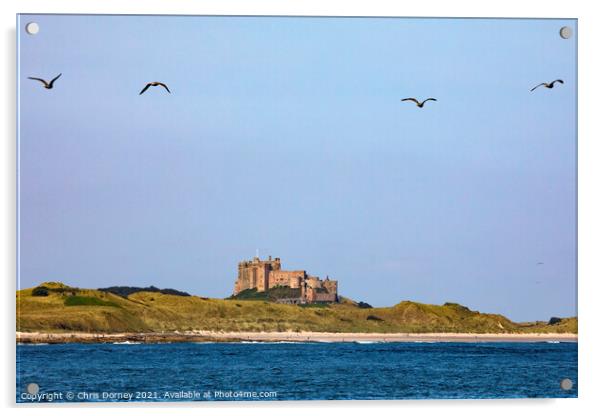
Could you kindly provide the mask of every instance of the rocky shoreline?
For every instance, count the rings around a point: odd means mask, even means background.
[[[16,332],[16,342],[20,344],[53,344],[76,343],[111,343],[134,344],[145,343],[149,344],[158,343],[211,342],[350,342],[363,343],[386,342],[578,342],[578,334],[560,333],[530,333],[518,334],[514,333],[486,334],[451,333],[334,333],[312,332],[226,332],[204,331],[190,331],[188,332],[119,333],[60,333]]]

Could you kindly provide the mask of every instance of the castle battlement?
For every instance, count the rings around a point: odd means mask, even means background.
[[[297,302],[292,302],[295,300],[287,299],[287,303],[338,302],[338,282],[327,277],[324,281],[318,277],[308,275],[305,270],[282,270],[280,258],[277,257],[273,259],[270,255],[267,260],[262,260],[258,257],[255,257],[251,260],[238,262],[238,276],[234,288],[233,295],[237,295],[241,291],[249,289],[255,289],[259,292],[263,292],[271,288],[279,286],[289,287],[293,289],[300,289],[300,296]]]

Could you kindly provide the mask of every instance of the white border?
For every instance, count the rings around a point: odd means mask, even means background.
[[[2,357],[4,362],[1,380],[2,404],[11,413],[21,411],[49,414],[104,414],[108,410],[117,415],[143,411],[148,414],[183,413],[197,415],[201,412],[226,413],[242,412],[261,415],[346,413],[357,414],[375,411],[381,414],[395,414],[417,412],[421,414],[504,415],[510,412],[551,415],[568,413],[587,414],[595,408],[600,382],[600,333],[602,314],[600,310],[602,270],[599,259],[602,248],[602,184],[602,163],[600,117],[601,82],[596,76],[602,73],[600,46],[602,39],[602,19],[595,2],[499,0],[495,2],[464,0],[381,1],[333,0],[280,1],[174,0],[93,0],[79,1],[57,0],[3,0],[0,4],[3,42],[0,114],[3,131],[0,166],[2,202],[0,220],[3,232],[0,242],[0,263],[3,267],[4,288],[2,330]],[[103,405],[95,408],[75,405],[27,407],[14,405],[15,377],[15,240],[15,13],[200,14],[378,16],[489,17],[547,17],[579,19],[579,316],[580,335],[579,399],[549,400],[425,401],[379,402],[318,402],[185,404]]]

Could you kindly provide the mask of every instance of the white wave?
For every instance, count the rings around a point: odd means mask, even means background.
[[[17,345],[24,346],[38,346],[51,345],[48,343],[17,343]]]

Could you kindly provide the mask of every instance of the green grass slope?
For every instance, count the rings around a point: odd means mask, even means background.
[[[279,304],[263,300],[213,299],[191,296],[180,296],[151,292],[140,292],[124,297],[97,290],[73,288],[60,283],[53,282],[40,285],[48,289],[46,295],[32,296],[34,288],[17,291],[17,330],[28,332],[101,332],[106,333],[204,330],[227,331],[308,331],[331,332],[411,332],[415,333],[438,332],[493,333],[577,332],[577,318],[563,319],[554,325],[539,322],[522,324],[513,322],[500,315],[479,313],[457,304],[431,305],[405,301],[391,307],[381,308],[360,308],[353,301],[346,299],[341,303],[318,307],[307,307]]]

